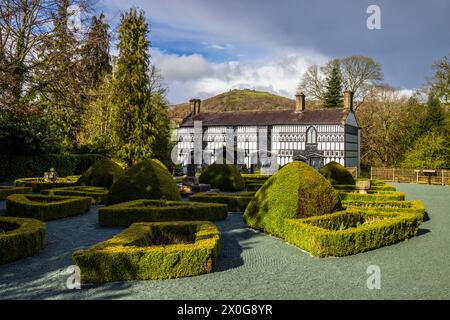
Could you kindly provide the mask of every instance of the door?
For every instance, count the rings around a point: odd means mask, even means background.
[[[309,160],[309,165],[315,169],[318,170],[322,169],[321,168],[321,158],[317,157],[311,157]]]

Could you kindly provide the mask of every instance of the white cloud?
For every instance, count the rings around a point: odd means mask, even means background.
[[[241,89],[246,88],[267,91],[287,97],[293,97],[302,75],[311,64],[316,63],[321,64],[327,61],[328,57],[312,52],[280,52],[264,59],[256,61],[232,61],[220,63],[209,62],[201,54],[185,55],[179,55],[163,52],[155,47],[152,51],[153,62],[161,71],[169,90],[169,100],[173,103],[185,102],[194,97],[205,98],[234,89]]]

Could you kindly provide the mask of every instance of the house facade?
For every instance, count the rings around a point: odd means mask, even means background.
[[[179,162],[186,166],[194,163],[194,155],[196,147],[202,150],[202,164],[210,164],[220,160],[227,152],[233,154],[233,160],[235,164],[244,164],[249,168],[258,168],[265,167],[268,155],[272,163],[282,166],[295,160],[302,160],[318,170],[329,162],[335,161],[347,167],[360,168],[360,128],[353,109],[353,94],[345,91],[343,108],[307,109],[305,101],[305,95],[301,93],[296,95],[296,106],[294,110],[251,111],[233,112],[201,112],[201,101],[197,99],[191,100],[192,113],[180,123],[177,133],[178,142],[177,149]]]

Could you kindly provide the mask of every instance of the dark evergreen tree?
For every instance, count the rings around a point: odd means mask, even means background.
[[[343,105],[342,84],[342,77],[340,69],[340,63],[337,59],[330,62],[328,75],[327,79],[326,90],[324,98],[324,106],[328,108],[331,107],[339,107]]]
[[[96,89],[102,81],[103,77],[112,71],[110,52],[109,50],[110,44],[109,25],[104,22],[105,15],[102,14],[98,17],[92,17],[91,24],[86,36],[84,43],[81,49],[81,54],[80,69],[83,80],[83,85],[85,90]]]
[[[119,31],[119,41],[118,45],[119,53],[113,76],[111,92],[111,99],[115,113],[115,142],[117,146],[118,156],[130,166],[140,160],[147,158],[160,158],[159,154],[164,146],[168,133],[164,131],[168,128],[167,105],[162,97],[158,97],[158,92],[153,93],[150,75],[149,49],[150,43],[148,39],[149,29],[143,12],[132,9],[122,15]]]

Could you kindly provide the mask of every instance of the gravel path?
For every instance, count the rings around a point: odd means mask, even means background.
[[[246,229],[240,214],[233,214],[225,221],[218,223],[222,233],[222,250],[219,264],[213,273],[196,277],[161,281],[139,281],[109,284],[100,286],[83,286],[81,290],[69,290],[65,288],[67,277],[66,269],[71,263],[71,254],[76,250],[110,238],[123,229],[117,228],[100,228],[97,223],[97,208],[93,208],[89,213],[76,217],[47,223],[47,247],[39,255],[0,267],[0,299],[433,299],[450,299],[450,212],[448,204],[450,197],[450,187],[407,185],[397,185],[399,191],[406,192],[409,200],[420,199],[424,201],[431,219],[423,224],[420,236],[399,244],[350,257],[318,259],[314,258],[281,240]],[[366,271],[371,264],[381,267],[381,290],[368,290],[366,284],[368,276]],[[5,203],[0,203],[1,211]]]

